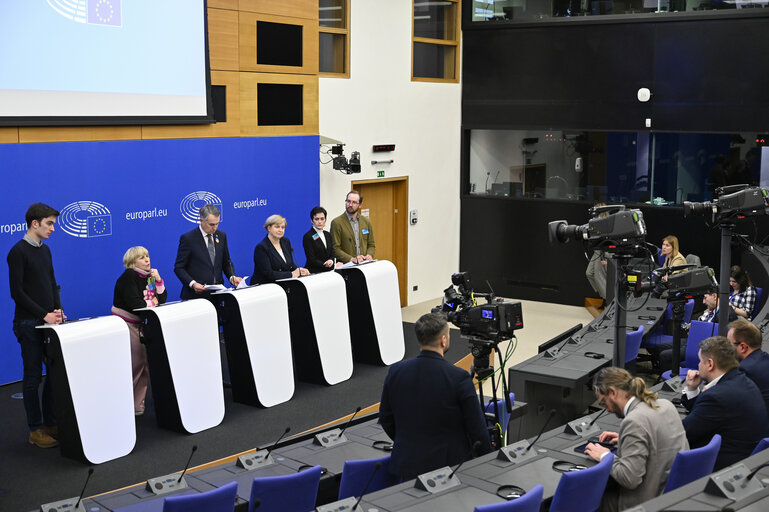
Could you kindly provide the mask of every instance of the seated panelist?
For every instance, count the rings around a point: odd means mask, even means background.
[[[266,218],[264,226],[268,234],[256,246],[254,252],[254,270],[252,274],[250,284],[272,283],[276,280],[309,275],[309,270],[296,266],[293,256],[293,250],[289,241],[284,235],[286,224],[286,218],[276,214]]]
[[[319,273],[329,271],[342,263],[336,264],[336,260],[333,245],[333,239],[329,232],[324,230],[327,218],[327,212],[322,206],[316,206],[311,211],[310,216],[313,226],[303,237],[303,247],[307,259],[306,266],[310,273]]]

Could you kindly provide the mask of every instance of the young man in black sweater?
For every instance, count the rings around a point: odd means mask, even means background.
[[[26,216],[28,230],[23,239],[12,247],[7,257],[11,295],[16,305],[13,326],[14,332],[20,344],[23,363],[23,400],[30,430],[29,443],[44,448],[56,446],[56,428],[50,379],[46,378],[43,386],[42,408],[38,389],[42,380],[42,365],[47,362],[44,347],[43,332],[35,327],[47,323],[61,323],[65,318],[62,311],[58,287],[55,279],[50,249],[42,243],[52,235],[59,212],[50,206],[40,203],[29,206]]]

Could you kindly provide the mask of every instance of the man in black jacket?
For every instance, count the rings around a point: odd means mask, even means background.
[[[739,369],[734,345],[725,337],[715,335],[700,342],[699,370],[690,370],[687,375],[682,403],[690,411],[683,423],[691,448],[701,447],[708,443],[715,434],[721,434],[722,441],[714,469],[719,470],[747,457],[762,438],[769,436],[769,420],[762,396],[755,383]],[[700,389],[700,385],[704,380],[708,383]]]
[[[30,206],[26,214],[27,232],[23,239],[12,247],[7,257],[11,295],[16,305],[13,323],[13,329],[20,345],[24,371],[22,385],[25,409],[30,432],[29,443],[44,448],[57,446],[55,419],[50,379],[46,376],[42,394],[42,412],[39,390],[42,379],[42,366],[48,363],[44,348],[43,332],[35,327],[45,323],[58,324],[65,319],[61,306],[59,290],[54,273],[50,249],[42,242],[53,233],[59,212],[46,204],[36,203]]]
[[[415,329],[422,350],[416,358],[394,364],[386,377],[382,393],[379,422],[394,442],[389,472],[405,480],[441,467],[454,465],[492,450],[486,424],[470,374],[446,361],[443,357],[450,345],[448,324],[444,316],[437,314],[425,314],[416,322]],[[470,452],[477,441],[479,445],[474,454]]]
[[[230,258],[226,234],[218,229],[221,215],[219,210],[215,205],[207,204],[200,209],[200,225],[191,231],[181,235],[174,267],[174,271],[182,284],[181,299],[186,300],[201,296],[206,290],[205,285],[223,284],[222,274],[225,274],[232,285],[237,286],[242,279],[236,276],[234,266]]]
[[[740,368],[758,387],[768,411],[769,411],[769,354],[761,350],[762,344],[762,334],[758,327],[745,319],[739,319],[729,324],[727,339],[736,347],[737,357],[740,362]]]

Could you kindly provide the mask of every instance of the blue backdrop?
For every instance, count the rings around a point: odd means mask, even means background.
[[[196,209],[207,202],[218,203],[222,213],[220,229],[227,233],[230,251],[238,276],[250,275],[253,269],[253,248],[266,234],[262,224],[268,216],[277,212],[288,219],[286,235],[291,240],[299,263],[305,262],[300,236],[310,228],[309,210],[319,201],[318,136],[296,137],[162,140],[156,141],[86,142],[0,145],[0,171],[4,184],[4,206],[0,223],[0,253],[4,257],[26,231],[24,216],[29,204],[40,201],[49,204],[61,212],[55,231],[47,243],[52,250],[55,272],[61,288],[63,308],[69,319],[108,315],[112,304],[114,282],[123,271],[122,257],[127,248],[140,244],[149,250],[152,266],[158,269],[168,288],[170,300],[178,300],[181,284],[172,271],[180,235],[196,226]],[[7,270],[0,272],[0,384],[22,379],[22,367],[18,344],[12,330],[14,304],[10,297]],[[339,205],[325,205],[332,212],[343,210],[343,199]]]

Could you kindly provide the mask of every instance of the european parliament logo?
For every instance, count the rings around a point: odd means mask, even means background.
[[[47,0],[48,5],[61,15],[76,22],[83,23],[120,27],[122,23],[122,19],[121,0]]]
[[[59,229],[72,236],[80,238],[89,238],[112,235],[112,219],[111,212],[102,204],[92,201],[78,201],[65,206],[60,212],[58,223]]]
[[[180,203],[180,211],[184,219],[192,223],[199,223],[200,218],[199,209],[207,204],[212,204],[222,211],[222,201],[216,194],[206,191],[196,191],[185,196]]]

